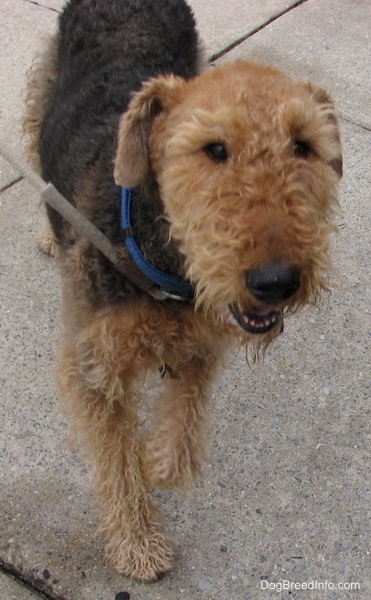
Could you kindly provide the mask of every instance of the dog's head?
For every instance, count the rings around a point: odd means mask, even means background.
[[[185,258],[187,274],[196,287],[196,307],[216,319],[232,322],[244,331],[271,339],[282,330],[283,313],[316,301],[321,291],[327,289],[330,266],[328,252],[333,213],[337,203],[336,192],[342,169],[340,138],[333,102],[326,91],[307,82],[296,83],[279,71],[264,65],[239,61],[204,72],[189,82],[173,76],[151,79],[134,97],[129,108],[121,120],[114,175],[118,185],[134,186],[142,182],[150,169],[155,173],[171,232]]]

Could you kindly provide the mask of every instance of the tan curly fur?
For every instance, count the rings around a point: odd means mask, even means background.
[[[101,311],[79,334],[71,330],[71,314],[65,314],[65,336],[61,343],[58,372],[61,393],[67,410],[89,455],[94,458],[95,488],[100,501],[101,513],[101,530],[110,539],[105,550],[120,572],[135,579],[147,581],[170,569],[172,556],[171,546],[164,535],[160,513],[151,500],[149,490],[154,486],[164,488],[189,487],[206,460],[207,414],[211,387],[226,340],[190,308],[180,315],[176,310],[171,318],[161,306],[156,307],[147,299],[128,307],[124,315],[121,309]],[[163,377],[160,398],[151,402],[152,413],[149,422],[144,422],[140,416],[144,401],[141,389],[147,373],[156,372],[163,363],[170,363],[178,378]]]

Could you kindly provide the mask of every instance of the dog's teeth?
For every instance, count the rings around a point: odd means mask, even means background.
[[[267,331],[273,327],[277,323],[279,316],[274,312],[265,315],[253,314],[242,312],[238,312],[238,317],[233,314],[233,310],[231,310],[230,313],[233,317],[233,323],[236,324],[236,323],[243,327],[247,330],[258,334]]]
[[[277,316],[274,314],[272,314],[270,318],[265,319],[265,326],[268,326],[275,323],[277,320]]]
[[[277,315],[273,313],[268,316],[264,318],[252,318],[247,315],[244,315],[244,322],[250,326],[251,327],[258,331],[269,327],[274,325],[277,321]]]

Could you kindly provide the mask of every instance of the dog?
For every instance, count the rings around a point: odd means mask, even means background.
[[[329,241],[337,205],[337,190],[342,171],[340,134],[333,101],[326,90],[308,82],[297,82],[273,67],[242,60],[207,69],[191,8],[182,0],[69,0],[59,19],[58,31],[34,63],[29,76],[23,130],[28,139],[27,156],[33,167],[109,238],[133,276],[126,276],[54,210],[48,209],[50,227],[42,236],[42,249],[56,253],[61,274],[63,298],[57,375],[62,401],[92,464],[101,517],[100,528],[107,540],[106,553],[120,573],[144,582],[156,580],[172,567],[173,549],[165,534],[162,516],[151,495],[154,488],[188,488],[204,466],[211,390],[231,346],[241,344],[258,354],[282,332],[284,318],[306,304],[314,304],[329,287]],[[154,391],[145,395],[143,389],[158,375]]]

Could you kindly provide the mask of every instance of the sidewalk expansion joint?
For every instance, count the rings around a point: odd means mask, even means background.
[[[0,572],[9,577],[19,584],[31,591],[31,592],[36,593],[44,600],[69,600],[66,597],[54,592],[50,587],[50,586],[43,581],[36,579],[30,574],[23,573],[23,572],[12,564],[5,561],[0,556]]]
[[[24,179],[24,177],[23,176],[19,176],[8,183],[0,187],[0,193],[5,191],[12,187]]]
[[[35,0],[24,0],[26,1],[41,8],[55,12],[59,14],[60,12],[60,11],[52,7],[46,5]]]
[[[365,131],[370,132],[371,132],[371,126],[367,125],[364,124],[351,118],[346,116],[340,111],[338,112],[340,120],[342,120],[352,125],[354,125],[360,128]]]
[[[239,38],[218,52],[212,55],[209,60],[210,63],[222,57],[260,31],[281,17],[285,15],[299,6],[307,2],[309,0],[298,0],[297,2],[274,15],[251,31],[243,36]]]

